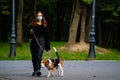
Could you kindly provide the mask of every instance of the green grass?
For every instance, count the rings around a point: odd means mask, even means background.
[[[56,56],[52,48],[53,46],[56,47],[60,56],[63,60],[86,60],[88,57],[88,52],[73,52],[65,50],[62,50],[59,48],[63,46],[67,43],[65,42],[51,42],[51,50],[48,52],[44,51],[43,58],[44,59],[51,58],[55,58]],[[31,60],[31,56],[30,49],[29,50],[30,43],[24,43],[22,46],[16,47],[16,57],[13,57],[9,58],[10,48],[10,44],[8,43],[1,43],[0,41],[0,60]],[[110,49],[108,50],[112,52],[108,54],[107,53],[105,54],[97,54],[96,52],[96,60],[120,60],[120,51],[112,49]]]
[[[100,60],[120,60],[120,51],[115,49],[110,49],[108,50],[112,52],[111,53],[105,54],[96,54],[97,57],[96,58]]]

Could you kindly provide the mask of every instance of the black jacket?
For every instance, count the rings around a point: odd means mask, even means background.
[[[28,34],[30,39],[35,40],[35,39],[33,35],[34,34],[30,34],[30,29],[34,29],[33,30],[37,38],[40,38],[38,37],[43,36],[45,40],[45,49],[46,51],[50,50],[50,43],[48,31],[48,28],[43,26],[44,25],[38,25],[34,26],[30,26],[28,30]]]

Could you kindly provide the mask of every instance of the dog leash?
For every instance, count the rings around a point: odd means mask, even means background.
[[[43,49],[38,40],[33,30],[33,35],[40,49],[43,50]]]

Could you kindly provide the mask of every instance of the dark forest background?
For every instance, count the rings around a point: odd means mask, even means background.
[[[76,42],[80,43],[82,42],[89,43],[89,34],[91,23],[91,16],[92,4],[92,0],[15,0],[15,19],[16,23],[15,25],[16,33],[16,37],[17,45],[22,45],[24,41],[25,42],[28,42],[29,40],[28,36],[27,35],[27,30],[31,21],[35,14],[38,10],[42,11],[46,18],[48,24],[50,39],[52,41],[59,41],[63,42],[64,41],[68,43],[68,45],[73,44],[77,43]],[[96,0],[95,22],[95,30],[96,36],[95,34],[96,43],[94,43],[98,46],[100,46],[106,48],[114,48],[120,50],[120,40],[119,42],[120,34],[120,0]],[[12,24],[12,0],[0,0],[0,42],[6,42],[10,41],[10,37]]]

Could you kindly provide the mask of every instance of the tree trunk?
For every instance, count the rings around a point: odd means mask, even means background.
[[[112,33],[110,31],[109,34],[107,38],[107,40],[105,46],[107,49],[111,43],[112,37]]]
[[[91,7],[88,6],[87,13],[87,17],[85,30],[85,42],[88,43],[89,42],[89,38],[90,34],[89,36],[90,31],[91,21]]]
[[[75,43],[77,34],[77,29],[79,24],[80,16],[80,4],[79,0],[76,0],[75,4],[76,6],[73,18],[72,23],[70,28],[69,35],[68,44],[67,42],[68,45],[73,44]]]
[[[64,34],[62,32],[64,26],[63,25],[64,18],[65,16],[64,17],[65,13],[65,8],[64,7],[66,6],[60,6],[65,4],[64,3],[64,2],[59,0],[58,3],[57,7],[58,5],[57,14],[56,28],[55,37],[55,41],[61,41],[62,40],[62,36],[60,35]]]
[[[22,45],[23,39],[23,33],[22,35],[23,31],[22,28],[23,30],[22,22],[23,10],[23,0],[19,0],[18,12],[18,16],[17,19],[18,17],[17,22],[18,20],[17,25],[17,45]]]
[[[102,36],[101,27],[101,23],[100,25],[101,22],[99,17],[98,19],[98,45],[101,46],[102,46]]]
[[[85,30],[86,18],[86,14],[87,6],[84,4],[82,12],[81,24],[81,28],[80,31],[81,29],[80,34],[80,42],[86,43],[85,42]]]
[[[34,16],[36,13],[36,6],[37,0],[33,0],[34,2]]]
[[[8,23],[10,19],[8,17],[10,16],[6,15],[3,14],[2,17],[1,21],[2,23],[1,22],[2,27],[1,25],[0,37],[2,42],[7,42],[8,40],[8,26],[11,24]]]

